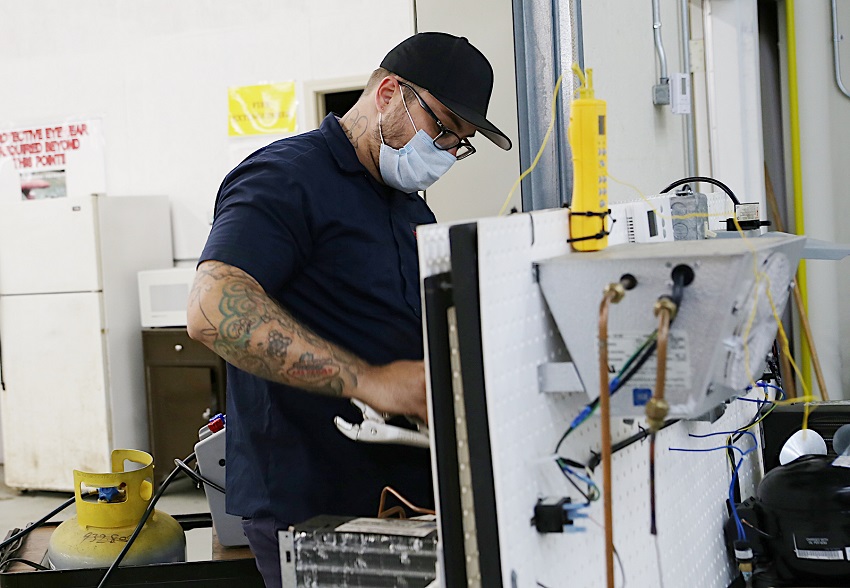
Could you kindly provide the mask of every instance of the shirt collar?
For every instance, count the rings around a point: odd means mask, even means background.
[[[359,160],[353,146],[345,134],[339,121],[333,113],[329,113],[323,120],[320,127],[320,130],[325,139],[334,158],[342,171],[352,173],[360,173],[366,169]]]

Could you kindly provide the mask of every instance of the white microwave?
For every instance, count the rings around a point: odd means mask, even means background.
[[[187,323],[187,303],[189,295],[195,276],[195,267],[176,267],[167,269],[138,271],[138,279],[141,325],[145,327],[185,327]]]

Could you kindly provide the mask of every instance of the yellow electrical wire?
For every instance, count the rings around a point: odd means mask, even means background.
[[[664,214],[645,196],[641,190],[632,184],[623,181],[616,178],[607,172],[607,177],[617,183],[634,190],[648,207],[660,218],[672,221],[693,218],[729,217],[727,213],[698,213],[700,212],[672,215],[674,214]]]
[[[551,119],[543,140],[536,156],[529,167],[520,175],[514,183],[507,197],[497,216],[502,216],[507,208],[516,190],[522,181],[536,166],[549,140],[555,124],[556,116],[556,112],[557,98],[560,88],[562,82],[563,74],[558,77],[556,82],[551,105]]]

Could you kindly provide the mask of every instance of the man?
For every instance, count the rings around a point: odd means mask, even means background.
[[[458,160],[476,152],[468,139],[479,131],[505,150],[512,146],[508,138],[485,118],[494,76],[488,60],[465,39],[441,33],[422,33],[405,40],[391,51],[370,78],[361,98],[341,120],[330,114],[318,130],[278,141],[252,154],[226,177],[217,196],[215,220],[200,262],[189,304],[189,333],[228,361],[227,438],[227,510],[243,518],[243,526],[267,586],[281,586],[276,531],[320,514],[375,516],[381,488],[390,485],[419,506],[433,505],[428,451],[418,448],[352,442],[335,429],[334,416],[357,422],[358,413],[348,401],[357,398],[382,413],[427,418],[415,226],[436,220],[417,191],[426,189]]]

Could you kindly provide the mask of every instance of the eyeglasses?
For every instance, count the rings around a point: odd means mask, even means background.
[[[445,127],[445,126],[428,106],[414,89],[408,84],[399,81],[399,85],[408,89],[414,94],[423,110],[431,116],[435,122],[440,132],[433,140],[435,146],[441,150],[449,150],[457,148],[456,159],[460,160],[474,154],[476,151],[475,147],[469,142],[468,138],[461,138],[454,132]]]

